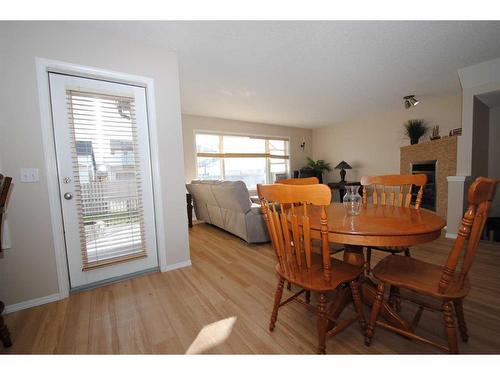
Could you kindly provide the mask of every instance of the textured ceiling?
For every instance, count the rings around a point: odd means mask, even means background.
[[[304,127],[317,127],[336,123],[375,112],[401,108],[403,95],[414,94],[423,102],[428,97],[460,91],[457,69],[500,56],[500,22],[401,21],[393,22],[380,21],[276,22],[237,21],[221,22],[120,21],[116,22],[89,22],[93,27],[131,39],[175,51],[179,57],[182,109],[183,113]]]

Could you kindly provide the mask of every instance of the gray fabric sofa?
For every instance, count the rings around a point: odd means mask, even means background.
[[[193,180],[190,184],[186,184],[187,191],[192,195],[195,214],[197,219],[219,227],[241,238],[250,243],[257,243],[268,242],[269,238],[266,225],[259,204],[251,203],[248,190],[244,182],[240,181],[209,181]]]

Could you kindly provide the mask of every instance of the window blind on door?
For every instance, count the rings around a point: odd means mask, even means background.
[[[146,256],[146,250],[141,182],[141,174],[139,160],[136,117],[133,97],[112,95],[74,90],[66,90],[72,153],[73,173],[79,227],[82,262],[82,269],[86,270]]]

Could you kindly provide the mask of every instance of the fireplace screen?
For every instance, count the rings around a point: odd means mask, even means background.
[[[412,174],[427,174],[427,183],[424,188],[422,200],[421,207],[431,210],[436,211],[436,194],[437,190],[436,183],[436,167],[437,163],[436,160],[431,161],[414,162],[412,165]],[[416,196],[419,188],[414,186],[412,193],[412,203],[415,204]]]

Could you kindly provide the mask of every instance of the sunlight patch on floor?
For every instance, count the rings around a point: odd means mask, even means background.
[[[224,342],[230,335],[237,318],[234,316],[229,318],[223,319],[207,325],[203,327],[186,352],[186,354],[200,354]]]

